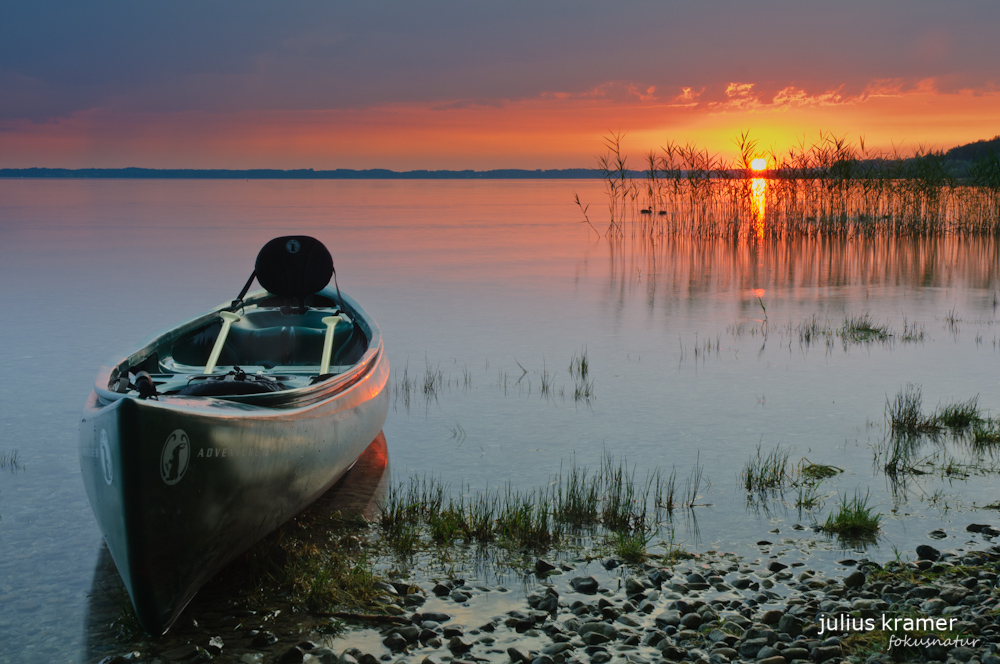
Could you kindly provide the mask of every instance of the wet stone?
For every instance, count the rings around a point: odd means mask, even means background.
[[[844,585],[849,588],[861,587],[865,581],[865,575],[862,571],[856,570],[844,578]]]
[[[950,651],[950,656],[960,662],[968,662],[975,655],[975,651],[971,648],[963,646],[957,646]]]
[[[321,647],[315,649],[310,652],[312,659],[309,661],[314,662],[318,661],[321,664],[339,664],[339,659],[335,652],[328,648]]]
[[[802,621],[795,616],[787,614],[782,615],[778,622],[778,628],[781,633],[787,634],[793,637],[798,636],[802,631]]]
[[[305,653],[299,646],[293,646],[283,653],[277,660],[278,664],[298,664],[304,661]]]
[[[688,654],[687,650],[676,645],[668,644],[667,646],[661,649],[662,656],[667,660],[680,661],[684,661]]]
[[[935,598],[936,599],[931,599],[924,602],[920,605],[920,611],[928,615],[939,615],[944,609],[948,607],[948,603],[941,599]]]
[[[773,625],[778,623],[783,615],[783,612],[779,610],[769,610],[765,611],[761,617],[761,622],[766,625]]]
[[[693,612],[683,616],[680,621],[680,625],[689,629],[697,629],[704,621],[700,614]]]
[[[527,663],[531,661],[531,655],[527,649],[519,646],[512,646],[507,649],[507,653],[511,661],[516,664],[521,663]]]
[[[841,648],[838,644],[837,646],[819,646],[812,649],[811,654],[812,659],[817,662],[823,662],[840,656],[841,652]]]
[[[941,555],[940,551],[928,545],[920,545],[915,548],[919,560],[923,560],[936,561],[940,559]]]
[[[758,652],[764,647],[768,645],[768,640],[762,637],[745,639],[742,643],[739,644],[738,651],[739,655],[744,658],[756,658]]]
[[[596,594],[600,584],[591,576],[587,577],[577,577],[571,580],[570,583],[571,587],[578,592],[584,594]]]
[[[199,648],[194,644],[188,643],[162,653],[161,656],[165,661],[178,661],[192,658],[198,654]]]
[[[679,610],[666,610],[654,618],[655,623],[662,627],[668,625],[675,626],[679,625],[682,616]]]
[[[785,649],[782,654],[785,659],[789,661],[800,659],[809,659],[809,651],[804,647],[797,647],[793,646]]]
[[[421,633],[421,628],[415,625],[408,625],[397,628],[395,631],[408,642],[412,643],[416,641]]]
[[[765,646],[758,651],[757,656],[758,660],[763,660],[772,658],[776,656],[780,656],[780,652],[775,648],[771,646]]]
[[[572,649],[573,645],[563,642],[565,643],[555,643],[542,649],[542,654],[550,656],[555,656]]]
[[[543,558],[540,558],[536,560],[534,567],[536,573],[543,575],[553,571],[557,568],[555,564]]]
[[[400,634],[395,632],[390,634],[383,640],[383,644],[391,651],[400,651],[406,648],[409,641]]]
[[[272,632],[266,631],[261,631],[256,634],[252,640],[251,645],[256,648],[264,648],[269,647],[277,642],[277,637]]]
[[[916,586],[906,592],[905,596],[909,598],[925,599],[929,599],[937,596],[940,592],[938,588],[931,586]]]
[[[940,598],[949,604],[954,605],[959,603],[970,593],[967,589],[961,586],[953,585],[948,585],[941,589]]]
[[[637,619],[628,614],[624,614],[617,618],[617,622],[618,622],[630,627],[639,627],[642,623]]]

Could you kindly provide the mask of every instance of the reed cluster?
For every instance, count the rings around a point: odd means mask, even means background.
[[[978,395],[967,401],[940,406],[931,415],[925,415],[922,411],[922,396],[920,387],[908,383],[904,389],[898,393],[893,401],[886,400],[885,416],[894,434],[908,434],[931,433],[945,429],[970,429],[982,432],[983,442],[988,442],[988,432],[996,427],[995,422],[984,415],[978,404]]]
[[[6,470],[15,473],[23,469],[23,465],[21,462],[19,452],[16,448],[8,452],[0,452],[0,470]]]
[[[457,496],[437,479],[413,477],[391,488],[381,508],[378,524],[388,543],[399,553],[411,554],[426,543],[438,546],[490,544],[511,551],[545,551],[563,542],[571,534],[604,539],[615,553],[630,562],[644,559],[647,547],[679,506],[694,508],[702,479],[700,466],[696,466],[682,494],[678,493],[675,471],[666,476],[657,469],[650,472],[642,479],[636,478],[636,468],[607,454],[598,470],[592,471],[573,462],[565,472],[561,470],[545,488],[523,492],[511,486],[474,492],[469,487]]]
[[[758,444],[755,455],[750,458],[739,475],[740,483],[748,494],[762,494],[770,492],[782,492],[789,488],[807,485],[816,485],[824,480],[842,473],[843,469],[830,465],[813,463],[804,458],[794,468],[789,461],[792,452],[779,446],[764,454],[760,445]]]
[[[874,511],[868,504],[868,493],[863,497],[857,493],[852,498],[848,498],[846,494],[842,497],[841,502],[836,512],[830,514],[825,522],[818,527],[819,531],[836,536],[842,542],[854,544],[871,542],[876,539],[881,529],[882,515]]]
[[[612,239],[637,238],[649,240],[670,235],[757,239],[802,236],[931,236],[950,233],[969,235],[1000,235],[1000,154],[985,151],[969,163],[946,159],[943,153],[917,149],[910,155],[873,149],[861,139],[856,143],[822,131],[813,143],[804,142],[783,152],[762,152],[746,132],[735,139],[740,155],[729,161],[694,145],[671,142],[644,155],[643,170],[632,169],[622,147],[623,134],[612,134],[605,139],[605,153],[597,159],[606,187],[609,221],[604,233]],[[761,154],[766,155],[767,169],[753,170],[750,163]]]

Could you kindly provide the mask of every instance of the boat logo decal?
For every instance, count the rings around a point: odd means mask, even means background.
[[[109,440],[106,431],[102,428],[100,438],[100,450],[99,457],[104,479],[107,485],[111,485],[113,481],[113,463],[111,453]]]
[[[187,469],[191,455],[191,446],[188,436],[185,431],[178,429],[170,434],[165,443],[161,454],[160,467],[161,479],[168,485],[174,485],[182,479]]]
[[[286,243],[285,247],[287,252],[291,254],[295,254],[299,252],[301,248],[301,245],[299,241],[295,239],[289,239]]]

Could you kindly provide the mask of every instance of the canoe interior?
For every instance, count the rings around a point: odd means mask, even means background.
[[[98,382],[98,393],[104,400],[114,400],[120,395],[138,395],[133,378],[140,371],[146,371],[153,380],[158,395],[176,395],[202,381],[210,381],[236,387],[233,383],[267,381],[281,391],[310,387],[317,380],[326,332],[325,317],[339,315],[343,318],[335,327],[330,366],[326,378],[340,375],[358,363],[370,346],[378,342],[374,327],[353,300],[345,296],[325,290],[307,298],[307,306],[301,309],[288,309],[282,300],[262,291],[250,296],[236,312],[240,317],[229,330],[215,369],[210,375],[205,373],[205,367],[222,327],[221,307],[156,337],[112,368],[105,383]],[[245,395],[236,391],[227,392],[222,385],[213,395],[233,398]]]

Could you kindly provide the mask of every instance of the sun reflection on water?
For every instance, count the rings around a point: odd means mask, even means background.
[[[764,178],[753,178],[751,182],[751,206],[754,217],[754,234],[757,239],[762,239],[764,235],[765,229],[766,198],[767,180]]]

